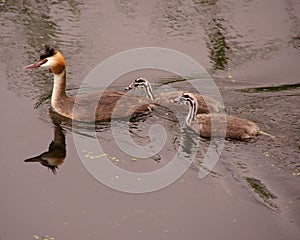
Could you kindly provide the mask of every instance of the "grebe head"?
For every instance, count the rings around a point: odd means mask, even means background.
[[[174,100],[174,102],[180,104],[184,104],[188,105],[189,109],[188,116],[187,114],[186,120],[186,124],[189,125],[190,125],[193,120],[195,119],[198,107],[197,99],[193,94],[189,93],[182,93],[181,95]]]
[[[191,105],[193,106],[197,101],[196,97],[193,94],[189,93],[183,93],[173,101],[176,103],[181,104]]]
[[[149,86],[149,84],[148,80],[147,80],[144,78],[138,78],[136,79],[127,87],[124,89],[127,90],[139,88],[144,88],[148,86]]]
[[[39,61],[36,62],[25,67],[23,68],[26,69],[30,69],[37,68],[42,67],[40,68],[45,68],[49,69],[49,71],[55,74],[59,74],[63,72],[65,69],[66,64],[63,56],[62,53],[61,53],[53,48],[51,48],[47,45],[45,46],[45,50],[40,56],[40,57]]]

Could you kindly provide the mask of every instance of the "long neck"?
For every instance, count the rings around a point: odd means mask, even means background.
[[[63,70],[62,72],[58,74],[54,74],[54,83],[52,92],[51,103],[52,106],[55,106],[55,103],[60,100],[67,97],[66,94],[65,89],[66,91],[66,70]]]
[[[189,125],[195,118],[197,110],[197,101],[194,101],[188,100],[189,110],[188,114],[186,118],[186,123]]]
[[[151,85],[150,83],[146,83],[144,84],[145,90],[145,92],[147,96],[147,98],[151,99],[153,101],[155,100]]]

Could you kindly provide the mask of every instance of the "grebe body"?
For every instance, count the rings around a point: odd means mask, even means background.
[[[174,99],[182,95],[185,92],[181,91],[163,92],[162,92],[157,95],[154,96],[154,94],[150,82],[144,78],[136,78],[125,90],[140,88],[144,89],[145,92],[147,97],[156,103],[160,105],[165,106],[173,102]],[[223,112],[224,108],[221,104],[221,103],[210,97],[198,94],[194,94],[197,100],[197,113],[208,113],[212,112],[214,113]]]
[[[216,137],[225,137],[229,139],[242,140],[246,140],[252,138],[258,134],[262,134],[274,137],[270,135],[261,131],[258,126],[254,122],[244,119],[228,115],[222,114],[196,114],[197,104],[197,98],[193,94],[189,93],[183,93],[182,95],[175,99],[175,102],[183,104],[187,104],[189,107],[189,112],[186,119],[186,125],[188,126],[200,134],[201,137],[210,138],[212,135],[212,118],[215,125],[221,128],[213,128],[213,135]]]
[[[98,103],[91,106],[91,96],[81,96],[75,97],[66,95],[66,67],[65,60],[61,52],[47,46],[46,47],[45,52],[40,55],[40,60],[37,62],[24,67],[24,69],[43,68],[47,68],[54,76],[54,82],[51,99],[51,105],[56,112],[65,117],[80,121],[109,121],[112,117],[112,112],[114,118],[119,118],[128,117],[148,111],[153,105],[149,99],[143,98],[136,96],[128,95],[123,92],[106,91],[102,93],[101,98]],[[74,105],[76,100],[76,106]]]

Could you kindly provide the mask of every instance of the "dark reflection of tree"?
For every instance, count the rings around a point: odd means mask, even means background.
[[[133,18],[137,15],[136,11],[136,7],[138,3],[134,0],[115,0],[114,2],[117,8],[120,12],[124,14],[129,18]]]
[[[36,51],[39,50],[42,43],[55,44],[60,40],[60,36],[62,32],[61,22],[80,20],[77,18],[80,14],[80,7],[82,4],[79,0],[57,1],[47,1],[33,0],[25,1],[11,0],[1,4],[0,12],[1,14],[8,13],[8,19],[4,19],[12,22],[17,25],[16,28],[23,33],[23,40]],[[59,10],[63,10],[64,15],[59,16],[55,16]]]
[[[290,45],[296,49],[300,49],[300,21],[299,12],[297,12],[297,0],[288,0],[286,3],[286,9],[287,13],[292,25],[291,30],[291,34],[289,42]]]
[[[195,8],[197,13],[204,16],[202,24],[206,35],[206,44],[208,48],[209,52],[209,57],[212,64],[213,69],[217,69],[224,70],[227,66],[229,57],[228,55],[230,48],[226,41],[226,27],[223,23],[225,20],[219,17],[219,10],[217,5],[219,0],[194,0]]]
[[[228,53],[229,47],[226,42],[225,36],[222,31],[223,27],[221,24],[220,20],[216,19],[212,19],[209,25],[210,27],[208,32],[207,30],[207,46],[209,50],[210,55],[209,56],[211,60],[214,69],[219,69],[223,70],[226,68],[228,61]]]
[[[26,73],[20,71],[16,71],[16,67],[19,69],[31,62],[36,60],[38,56],[43,44],[50,44],[51,46],[63,48],[66,52],[69,46],[76,47],[80,43],[75,36],[69,36],[69,32],[67,28],[72,28],[76,29],[79,19],[81,4],[81,0],[72,0],[64,1],[60,0],[54,1],[28,0],[21,1],[15,0],[11,0],[0,4],[1,23],[2,29],[1,50],[3,53],[1,59],[7,67],[6,72],[8,80],[8,86],[10,90],[20,95],[35,97],[39,93],[43,94],[51,89],[52,83],[45,72],[40,72],[26,77]]]
[[[159,5],[160,13],[162,15],[155,20],[166,35],[172,37],[177,37],[188,40],[195,40],[194,37],[197,33],[201,33],[200,25],[204,30],[205,36],[204,36],[209,52],[209,57],[211,61],[213,69],[225,69],[228,63],[228,53],[230,48],[226,41],[226,27],[222,22],[225,20],[218,16],[219,12],[217,5],[218,0],[195,0],[192,2],[187,3],[181,0],[168,0],[170,1],[165,1]]]
[[[299,32],[296,31],[299,29],[299,18],[297,14],[296,0],[286,0],[286,11],[291,21],[287,26],[292,34],[290,37],[284,36],[277,38],[270,36],[255,37],[256,30],[250,19],[244,19],[250,22],[250,27],[244,26],[243,30],[246,30],[246,35],[242,35],[235,26],[240,27],[241,25],[233,21],[231,16],[241,11],[252,12],[256,1],[244,1],[242,4],[237,1],[202,0],[193,0],[189,1],[181,0],[167,0],[157,2],[154,16],[152,20],[153,29],[157,31],[156,34],[162,37],[158,40],[165,39],[179,39],[187,42],[191,42],[197,52],[197,42],[200,44],[203,38],[207,47],[210,61],[212,66],[211,70],[226,69],[228,65],[235,66],[246,62],[264,60],[268,59],[281,47],[286,47],[289,42],[293,47],[298,48],[299,44]],[[238,9],[236,5],[241,5],[242,9]],[[272,4],[269,9],[272,10]],[[252,30],[254,34],[250,33]]]

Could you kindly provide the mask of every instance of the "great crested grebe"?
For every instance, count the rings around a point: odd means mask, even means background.
[[[54,82],[51,99],[51,105],[56,112],[63,116],[79,121],[106,121],[111,119],[114,110],[113,117],[118,118],[129,117],[135,114],[143,113],[152,107],[152,103],[148,99],[130,95],[127,95],[123,92],[107,91],[103,92],[101,98],[96,106],[90,106],[91,98],[92,96],[81,96],[76,98],[76,111],[73,112],[75,101],[75,97],[66,95],[66,67],[65,60],[61,52],[47,46],[46,45],[44,53],[40,55],[40,59],[35,63],[29,65],[23,68],[25,69],[42,68],[47,68],[54,76]],[[117,104],[120,99],[121,101]],[[118,107],[115,108],[116,104]]]
[[[258,126],[254,122],[244,119],[223,114],[196,114],[197,104],[197,98],[193,94],[189,93],[184,93],[175,99],[174,102],[183,104],[187,104],[189,107],[189,112],[186,121],[187,126],[188,126],[197,132],[199,132],[200,136],[207,138],[210,138],[212,134],[212,128],[211,124],[212,118],[216,121],[216,125],[223,124],[224,127],[221,127],[221,129],[214,129],[214,137],[225,137],[231,139],[240,140],[244,140],[249,139],[259,134],[267,135],[273,138],[273,136],[264,132],[260,131]],[[224,134],[226,130],[226,135]]]
[[[184,91],[179,91],[165,92],[161,93],[156,96],[154,96],[153,92],[152,87],[149,81],[144,78],[137,78],[124,90],[127,90],[139,88],[143,88],[146,94],[147,98],[148,98],[163,106],[172,102],[176,97],[180,96],[183,92]],[[198,104],[197,113],[221,112],[225,111],[224,110],[224,107],[217,101],[210,97],[201,95],[199,94],[194,94],[194,95],[197,99]]]

